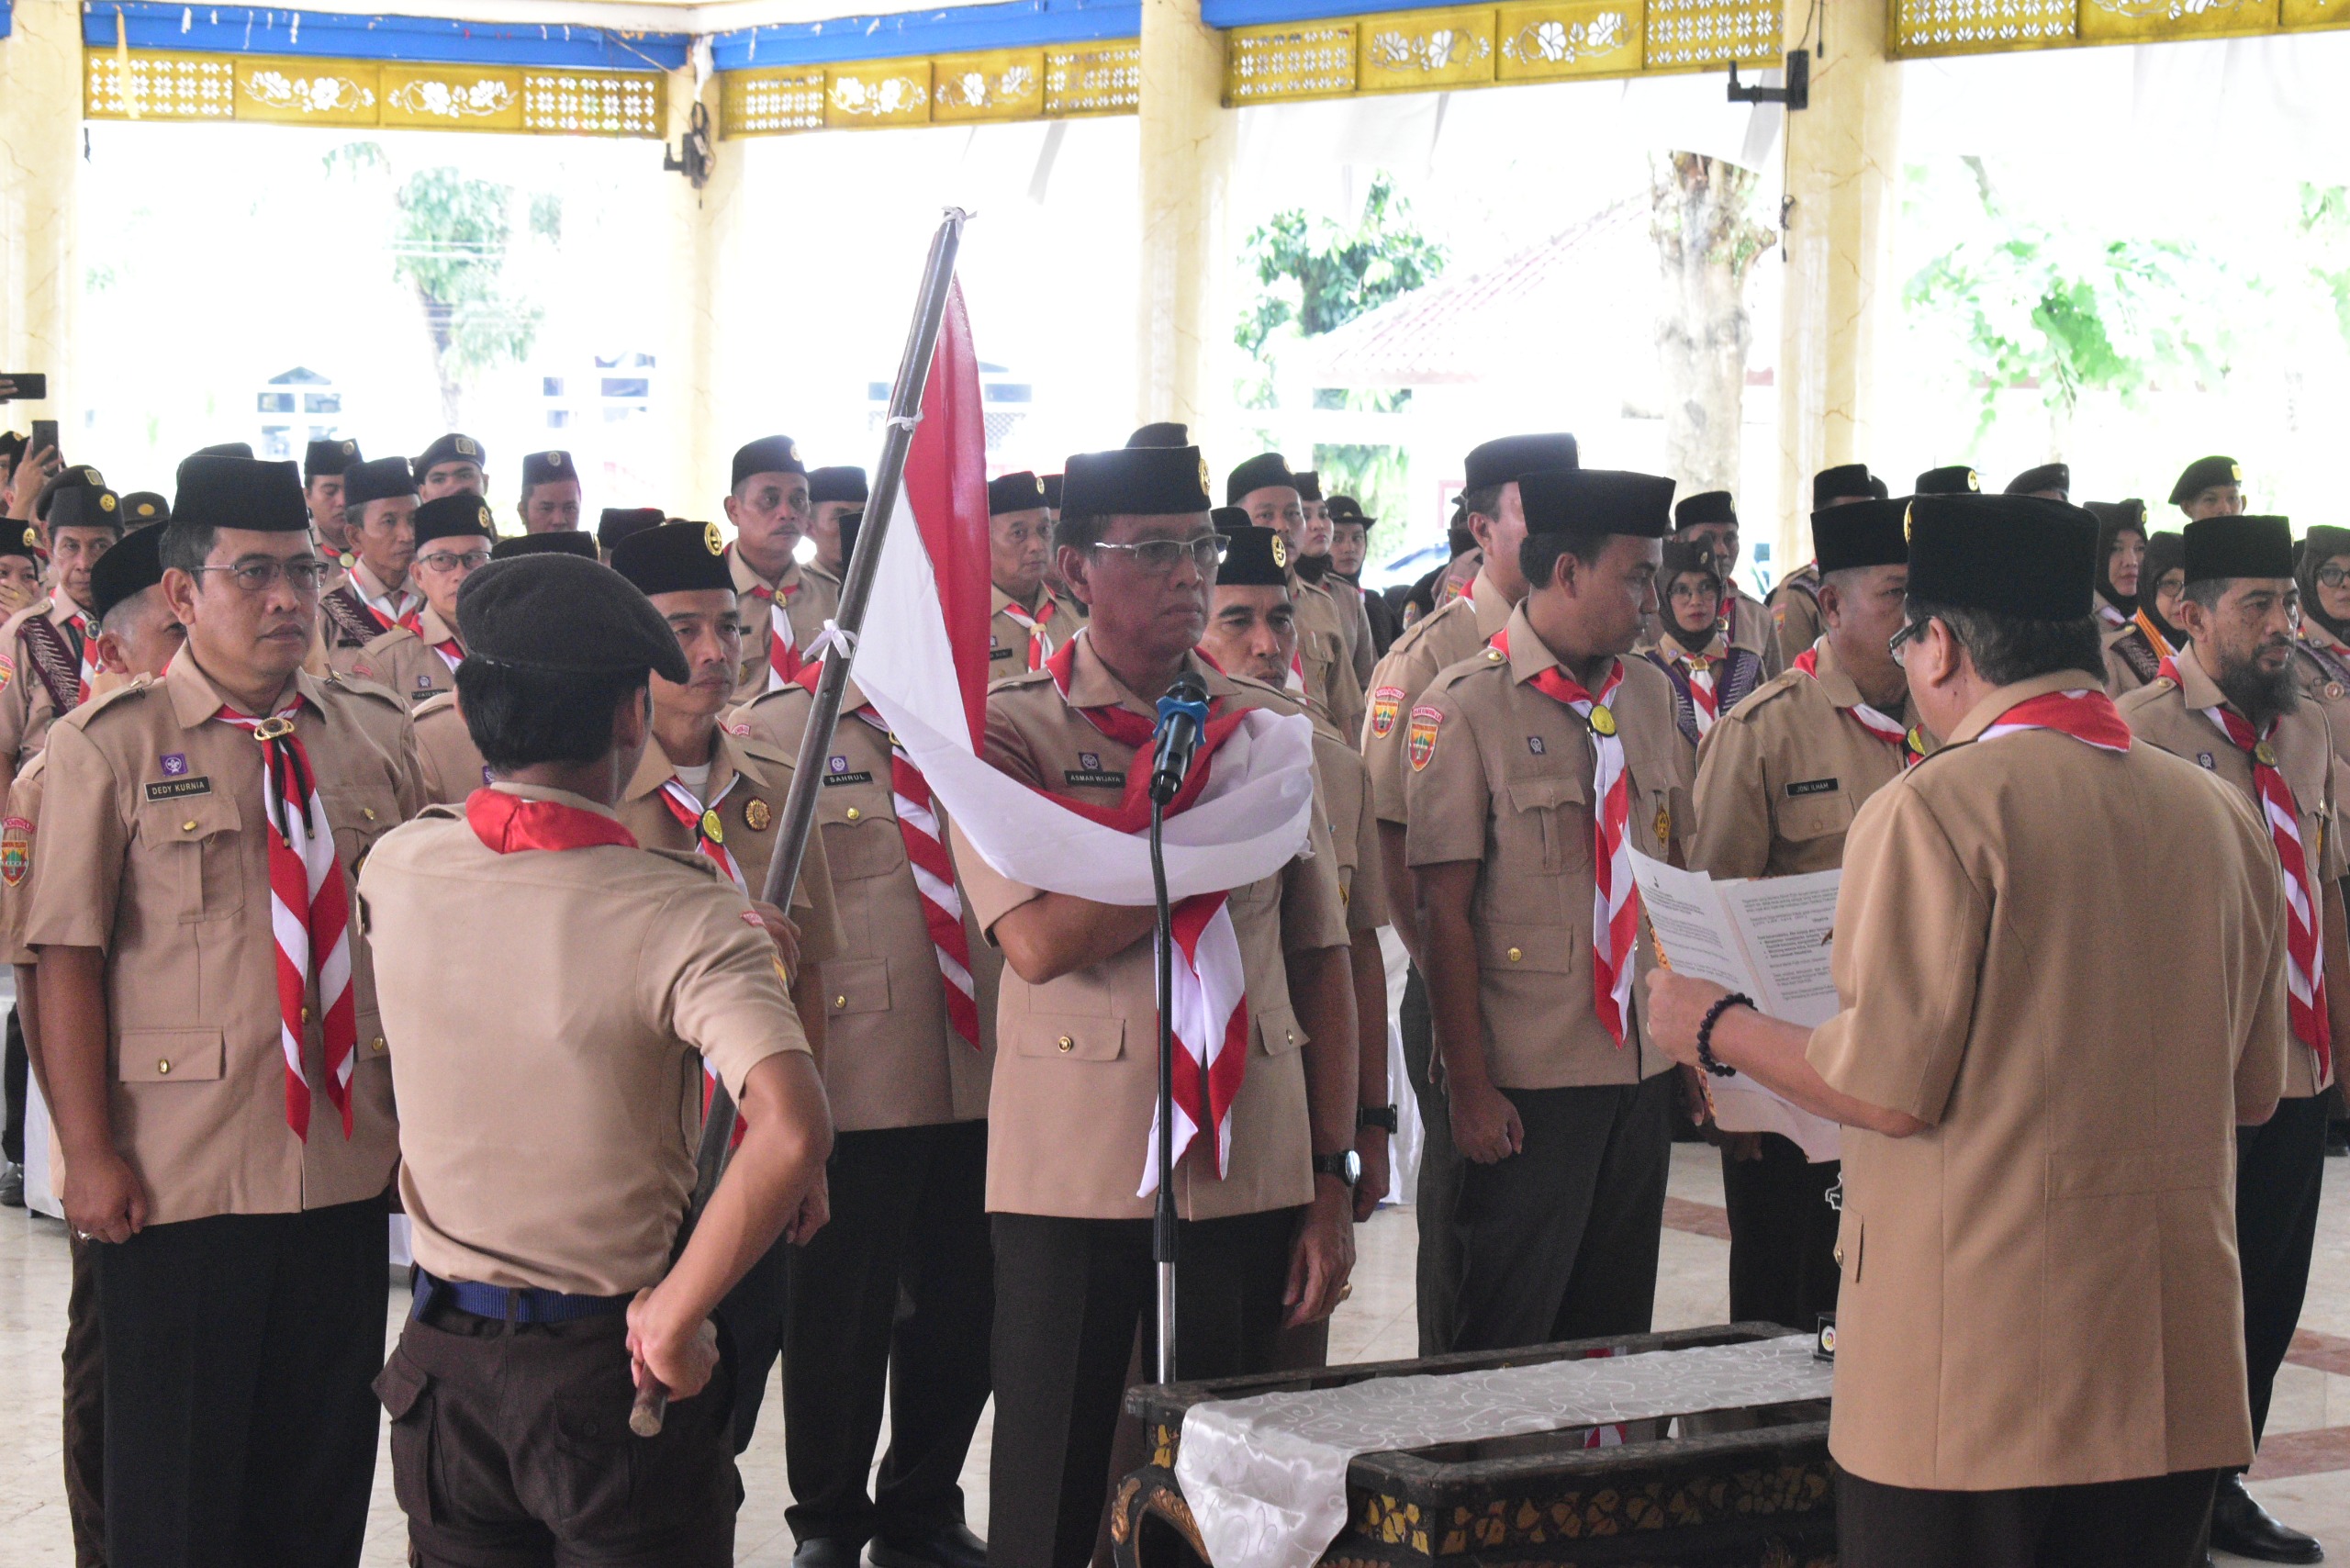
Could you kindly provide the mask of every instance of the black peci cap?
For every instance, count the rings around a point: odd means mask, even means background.
[[[610,509],[602,510],[595,532],[596,541],[608,552],[631,534],[662,525],[666,520],[665,512],[659,508]]]
[[[2098,565],[2095,520],[2083,509],[2045,498],[1922,493],[1908,501],[1908,595],[1919,601],[2042,622],[2075,622],[2091,615]]]
[[[25,454],[28,439],[25,434],[13,431],[0,431],[0,455],[13,462],[21,460]]]
[[[559,530],[541,533],[518,535],[498,539],[491,547],[493,561],[536,554],[554,553],[575,554],[593,561],[599,556],[595,536],[576,530]]]
[[[173,526],[263,532],[307,532],[310,526],[297,467],[292,461],[274,462],[199,454],[182,462],[177,476],[177,492],[172,510]]]
[[[344,504],[347,513],[372,501],[418,494],[417,480],[407,457],[392,456],[357,464],[344,472]]]
[[[1909,556],[1906,529],[1908,498],[1896,499],[1851,501],[1815,511],[1811,520],[1817,563],[1821,574],[1864,567],[1904,565]]]
[[[304,459],[303,473],[306,485],[319,477],[339,476],[364,460],[356,441],[348,439],[308,441]]]
[[[168,500],[158,492],[144,491],[127,494],[120,498],[127,529],[135,530],[167,523],[171,516]]]
[[[1231,472],[1226,480],[1226,504],[1239,505],[1249,493],[1270,487],[1297,488],[1297,477],[1280,453],[1264,453],[1245,461]]]
[[[2293,576],[2293,548],[2288,520],[2280,516],[2225,515],[2189,521],[2183,529],[2185,572],[2188,584],[2235,578],[2285,578]]]
[[[1847,464],[1824,469],[1816,474],[1813,484],[1815,511],[1827,509],[1835,501],[1871,498],[1886,498],[1886,490],[1881,482],[1874,480],[1865,464]]]
[[[1916,496],[1977,494],[1981,489],[1978,473],[1965,465],[1954,465],[1927,470],[1918,476],[1914,488]]]
[[[1258,527],[1247,521],[1245,512],[1238,526],[1226,527],[1222,515],[1237,509],[1218,509],[1218,532],[1227,539],[1226,552],[1216,576],[1217,586],[1288,586],[1290,559],[1285,542],[1278,531]]]
[[[1483,442],[1469,452],[1465,465],[1464,491],[1472,492],[1509,483],[1528,473],[1572,470],[1580,466],[1577,444],[1572,434],[1560,432],[1504,437]]]
[[[254,457],[254,452],[250,443],[242,442],[231,442],[200,447],[195,455],[233,457],[250,460]]]
[[[2071,481],[2068,463],[2057,462],[2029,468],[2016,476],[2005,487],[2005,493],[2010,495],[2027,495],[2042,490],[2053,489],[2069,495]]]
[[[1528,533],[1619,534],[1662,540],[1672,528],[1673,479],[1628,471],[1574,469],[1528,473],[1517,477]]]
[[[739,448],[733,455],[730,488],[738,487],[753,476],[762,473],[777,473],[805,476],[808,472],[801,461],[797,446],[788,436],[775,435],[755,440]]]
[[[1061,506],[1061,502],[1064,476],[1058,473],[1040,476],[1040,484],[1045,494],[1048,509],[1058,511]]]
[[[97,468],[84,465],[70,466],[49,477],[35,498],[34,517],[47,522],[51,531],[61,527],[102,527],[119,532],[123,526],[118,497],[107,487]]]
[[[1675,532],[1694,527],[1718,524],[1738,525],[1739,521],[1731,493],[1726,490],[1711,490],[1692,495],[1680,500],[1674,508],[1673,526]]]
[[[860,467],[852,465],[836,465],[818,468],[809,473],[810,488],[809,500],[811,505],[831,502],[843,502],[862,505],[870,500],[866,472]]]
[[[1043,510],[1046,505],[1041,480],[1033,473],[1024,471],[1002,476],[990,482],[987,488],[990,517],[1017,511]]]
[[[41,561],[39,529],[28,523],[20,523],[12,519],[0,519],[0,555],[17,555],[39,565]]]
[[[90,572],[91,610],[102,622],[113,608],[141,591],[161,582],[162,569],[160,558],[161,529],[150,528],[135,531],[99,557]]]
[[[1129,448],[1158,447],[1180,448],[1192,444],[1187,425],[1180,422],[1161,421],[1144,425],[1132,432],[1125,444]]]
[[[414,542],[420,552],[427,543],[441,538],[461,536],[495,540],[497,532],[490,506],[477,495],[463,492],[438,498],[421,504],[413,514]]]
[[[1208,471],[1196,447],[1175,448],[1130,448],[1071,455],[1065,468],[1062,510],[1070,517],[1094,518],[1125,515],[1175,515],[1206,513],[1211,504],[1207,491]]]
[[[646,595],[734,588],[732,574],[724,555],[724,542],[715,523],[673,521],[631,533],[611,548],[610,566]]]
[[[468,462],[479,467],[486,464],[486,453],[478,442],[467,435],[453,432],[435,440],[414,462],[414,473],[420,480],[436,465],[458,462]]]
[[[523,487],[525,492],[538,485],[565,480],[576,480],[578,476],[575,462],[567,451],[551,450],[526,454],[522,461]]]
[[[642,592],[612,568],[568,554],[544,553],[489,563],[468,577],[458,592],[457,611],[460,637],[468,655],[496,666],[554,676],[627,676],[648,670],[679,685],[692,678],[676,633]]]
[[[2234,459],[2222,455],[2214,455],[2199,459],[2188,465],[2181,474],[2168,498],[2171,505],[2184,505],[2203,490],[2223,485],[2242,486],[2244,470]]]

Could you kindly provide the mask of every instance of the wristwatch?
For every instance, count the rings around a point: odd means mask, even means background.
[[[1316,1176],[1326,1175],[1336,1178],[1350,1190],[1359,1183],[1361,1174],[1361,1160],[1358,1152],[1350,1148],[1339,1153],[1313,1156],[1313,1171]]]
[[[1393,1136],[1399,1132],[1398,1112],[1395,1104],[1390,1103],[1385,1105],[1359,1107],[1357,1122],[1358,1130],[1374,1126],[1382,1128]]]

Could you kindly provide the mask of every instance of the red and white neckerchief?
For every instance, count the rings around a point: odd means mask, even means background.
[[[642,846],[630,830],[614,818],[561,802],[532,799],[484,787],[470,793],[465,802],[466,823],[484,845],[500,855],[527,850],[560,851],[597,846]]]
[[[408,589],[392,589],[379,596],[368,595],[354,577],[351,582],[355,594],[385,631],[404,628],[422,638],[420,614],[425,603],[421,595]]]
[[[1028,638],[1024,668],[1033,671],[1042,668],[1054,649],[1047,627],[1058,607],[1051,595],[1046,594],[1040,608],[1033,614],[1014,601],[1008,600],[1001,612],[1024,630]]]
[[[766,600],[769,605],[768,678],[764,690],[776,691],[797,679],[804,665],[787,610],[788,600],[804,585],[795,584],[778,589],[771,587],[756,579],[748,592],[751,598]]]
[[[453,633],[448,638],[436,644],[430,644],[443,660],[450,671],[453,673],[465,657],[464,651],[458,637]],[[420,626],[419,634],[420,639],[423,634]]]
[[[2132,743],[2130,729],[2109,696],[2100,689],[2087,688],[2051,692],[2024,700],[2007,710],[1979,734],[1978,740],[1990,740],[2029,730],[2053,730],[2100,749],[2116,753],[2126,752]]]
[[[333,831],[295,721],[301,706],[298,699],[265,720],[221,707],[213,718],[255,734],[263,755],[263,817],[272,828],[267,844],[288,1126],[307,1142],[313,1093],[304,1066],[304,1040],[315,981],[328,1099],[340,1110],[346,1139],[352,1132],[352,1108],[349,1090],[355,1061],[356,1027],[350,938],[350,901],[334,849]]]
[[[2295,798],[2278,768],[2271,741],[2277,721],[2271,719],[2266,733],[2256,734],[2245,716],[2217,704],[2200,710],[2252,763],[2255,793],[2278,858],[2288,905],[2288,1012],[2294,1036],[2315,1054],[2321,1080],[2331,1070],[2331,1042],[2320,921],[2320,890],[2300,832]],[[2157,677],[2180,684],[2175,659],[2164,659]]]
[[[1536,674],[1528,684],[1576,712],[1588,727],[1594,756],[1594,972],[1595,1014],[1619,1048],[1625,1044],[1633,978],[1633,954],[1639,908],[1634,893],[1628,839],[1629,790],[1624,749],[1614,713],[1606,703],[1622,681],[1623,661],[1617,659],[1595,696],[1556,665]],[[1507,629],[1493,637],[1489,645],[1507,656]]]
[[[72,631],[79,654],[77,705],[88,702],[93,690],[95,678],[101,673],[96,640],[97,628],[86,613],[76,609],[73,614],[66,618],[64,624]]]
[[[1230,1109],[1245,1079],[1250,1025],[1243,960],[1225,891],[1192,895],[1174,904],[1171,924],[1176,950],[1168,1013],[1178,1059],[1173,1077],[1173,1159],[1180,1163],[1201,1126],[1213,1126],[1215,1176],[1226,1174],[1231,1147]],[[1116,831],[1137,834],[1147,831],[1149,758],[1156,729],[1152,720],[1115,704],[1076,710],[1107,738],[1135,750],[1136,766],[1129,766],[1125,799],[1113,809],[1055,796],[1059,803]],[[1245,712],[1224,712],[1220,700],[1210,704],[1210,719],[1181,790],[1164,811],[1170,819],[1196,801],[1206,784],[1214,754],[1245,719]],[[1046,663],[1062,700],[1067,702],[1078,639],[1071,638]],[[1137,1196],[1149,1195],[1158,1185],[1157,1121],[1154,1110]]]
[[[1901,753],[1901,764],[1904,769],[1913,767],[1921,759],[1924,752],[1916,730],[1906,729],[1895,719],[1864,702],[1856,702],[1849,707],[1838,705],[1841,711],[1869,733],[1895,746]],[[1817,680],[1818,649],[1815,645],[1797,655],[1791,667]]]
[[[679,824],[694,834],[696,852],[711,860],[745,896],[755,896],[736,858],[724,846],[722,821],[717,809],[740,778],[739,774],[731,777],[716,799],[705,803],[698,800],[675,775],[665,780],[657,792],[664,805]]]
[[[1701,736],[1708,732],[1719,715],[1719,702],[1713,669],[1725,656],[1712,652],[1693,654],[1682,651],[1676,640],[1672,645],[1674,651],[1667,655],[1686,675],[1693,701],[1696,726]]]
[[[2099,594],[2096,606],[2097,617],[2102,626],[2109,629],[2118,629],[2131,624],[2131,618]]]

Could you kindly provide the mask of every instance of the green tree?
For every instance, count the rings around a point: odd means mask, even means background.
[[[2346,342],[2350,342],[2350,191],[2342,186],[2319,186],[2304,182],[2300,187],[2300,228],[2311,258],[2307,264],[2311,279],[2333,304],[2339,330]]]
[[[503,275],[511,235],[509,210],[516,197],[512,188],[466,176],[453,167],[421,170],[408,179],[397,196],[398,218],[393,250],[395,272],[414,292],[433,345],[445,420],[456,429],[464,384],[482,372],[526,357],[533,343],[543,312],[510,296]],[[544,236],[559,230],[560,208],[554,198],[541,196],[532,208],[532,229]]]

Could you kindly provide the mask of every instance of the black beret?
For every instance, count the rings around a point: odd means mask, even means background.
[[[13,462],[23,457],[28,440],[24,434],[12,431],[0,431],[0,457],[6,457]]]
[[[418,494],[417,480],[406,457],[393,456],[359,463],[344,472],[344,506],[355,522],[357,510],[370,501]]]
[[[1125,444],[1129,448],[1156,447],[1183,447],[1192,444],[1186,423],[1162,421],[1147,424],[1133,431]]]
[[[1814,475],[1814,511],[1826,509],[1835,501],[1875,497],[1884,499],[1886,493],[1880,482],[1874,481],[1865,464],[1848,464],[1824,469]]]
[[[457,608],[460,638],[469,655],[497,666],[545,675],[625,676],[650,670],[678,685],[689,681],[692,674],[675,633],[641,591],[609,566],[567,554],[545,553],[492,562],[470,576],[459,590]]]
[[[355,441],[347,439],[311,440],[307,446],[304,462],[304,477],[306,484],[320,476],[339,476],[364,460]]]
[[[442,538],[462,536],[494,540],[498,536],[493,514],[487,502],[469,492],[458,492],[422,503],[413,514],[414,542],[420,550],[429,542]]]
[[[1063,511],[1078,518],[1097,518],[1122,515],[1173,515],[1204,513],[1210,510],[1207,468],[1196,447],[1136,448],[1071,455],[1065,467]]]
[[[1662,540],[1670,531],[1674,480],[1628,471],[1570,469],[1531,472],[1517,476],[1528,533],[1620,534]]]
[[[434,441],[414,462],[414,473],[420,479],[436,465],[458,462],[470,463],[480,468],[486,462],[486,453],[478,442],[464,434],[451,432]]]
[[[2068,494],[2072,486],[2068,463],[2057,462],[2029,468],[2016,476],[2006,487],[2005,493],[2011,495],[2028,495],[2039,490],[2054,489]]]
[[[161,530],[151,528],[134,532],[99,557],[90,572],[91,611],[101,621],[117,606],[140,592],[161,582],[162,569],[160,558]]]
[[[1302,500],[1318,502],[1323,499],[1317,470],[1302,470],[1293,472],[1292,477]]]
[[[739,487],[751,476],[762,473],[777,473],[805,476],[808,472],[801,461],[797,446],[788,436],[775,435],[755,440],[739,448],[733,455],[730,488]]]
[[[231,442],[201,447],[195,455],[236,457],[250,460],[254,457],[254,452],[250,443],[242,442]]]
[[[1964,464],[1930,469],[1920,474],[1916,480],[1914,491],[1917,496],[1980,493],[1980,480],[1975,471]]]
[[[2223,485],[2241,485],[2243,480],[2242,466],[2232,458],[2221,454],[2199,459],[2188,465],[2181,474],[2168,498],[2171,505],[2184,505],[2203,490]]]
[[[616,509],[602,509],[595,532],[596,540],[607,552],[630,534],[661,525],[666,515],[657,508]]]
[[[1692,495],[1680,500],[1673,510],[1673,527],[1676,532],[1692,527],[1726,523],[1735,527],[1739,521],[1731,492],[1725,490],[1711,490]]]
[[[166,498],[156,492],[146,491],[129,493],[120,498],[127,528],[133,530],[166,523],[170,521],[170,508]]]
[[[1334,494],[1328,498],[1326,503],[1328,514],[1333,522],[1359,523],[1368,529],[1375,521],[1363,512],[1358,500],[1349,495]]]
[[[1575,437],[1561,432],[1503,437],[1484,442],[1471,450],[1465,463],[1464,490],[1472,492],[1509,483],[1530,472],[1555,472],[1580,467]]]
[[[1049,509],[1058,511],[1061,506],[1063,477],[1061,474],[1057,473],[1040,476],[1040,482]]]
[[[733,589],[733,579],[724,554],[724,541],[715,524],[687,521],[674,521],[632,532],[611,547],[610,566],[648,596],[666,593]]]
[[[1240,504],[1248,494],[1259,489],[1270,487],[1297,488],[1297,479],[1280,453],[1264,453],[1247,460],[1233,470],[1228,476],[1225,488],[1227,504]]]
[[[990,517],[1014,511],[1043,510],[1046,504],[1041,482],[1034,473],[1024,471],[1002,476],[990,482],[987,488]]]
[[[810,503],[845,502],[862,505],[870,499],[866,472],[860,467],[852,465],[835,465],[818,468],[810,473]]]
[[[14,519],[0,519],[0,555],[17,555],[39,565],[39,531],[29,523],[19,523]]]
[[[1655,578],[1661,593],[1668,590],[1675,578],[1684,574],[1698,573],[1719,583],[1720,574],[1713,554],[1694,543],[1684,543],[1668,540],[1663,543],[1660,566]]]
[[[1290,559],[1285,541],[1277,531],[1258,527],[1245,521],[1230,529],[1219,522],[1218,532],[1226,539],[1226,552],[1216,576],[1217,586],[1288,586]]]
[[[526,454],[522,461],[522,483],[525,491],[538,485],[565,480],[577,480],[577,474],[572,455],[566,451],[553,450]]]
[[[588,533],[576,530],[560,530],[540,533],[517,535],[499,539],[491,546],[492,560],[503,560],[517,556],[545,553],[559,553],[579,555],[594,561],[599,555],[596,539]]]
[[[2222,515],[2188,521],[2183,530],[2185,567],[2188,584],[2233,578],[2284,578],[2293,576],[2292,543],[2288,520],[2279,516]]]
[[[84,464],[65,467],[46,479],[35,500],[33,516],[55,528],[62,526],[121,527],[118,498],[107,488],[100,471]]]
[[[2046,498],[1922,493],[1908,501],[1908,596],[1926,603],[1984,610],[2020,619],[2049,622],[2078,621],[2091,615],[2098,565],[2095,521],[2084,510]]]
[[[1814,511],[1811,519],[1817,564],[1822,574],[1863,567],[1903,565],[1908,558],[1905,526],[1908,498],[1852,501]]]
[[[177,474],[177,493],[171,510],[174,526],[263,532],[307,532],[310,526],[297,465],[290,461],[274,462],[199,454],[182,462]]]

